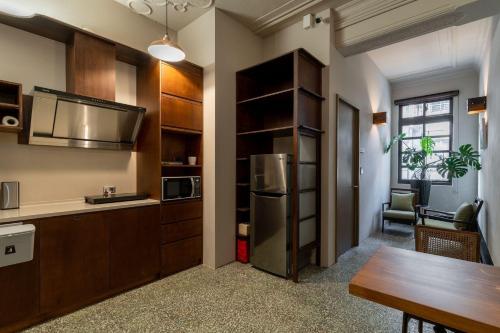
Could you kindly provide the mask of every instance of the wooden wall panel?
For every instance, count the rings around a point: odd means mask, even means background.
[[[163,94],[161,100],[161,122],[162,126],[169,126],[179,128],[201,131],[203,130],[203,107],[201,103],[191,101]]]
[[[115,45],[100,39],[75,31],[72,41],[66,45],[66,80],[67,91],[76,94],[114,101],[115,97],[116,65],[116,54]]]

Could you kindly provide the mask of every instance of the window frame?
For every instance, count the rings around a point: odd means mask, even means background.
[[[423,125],[423,137],[405,137],[405,139],[420,139],[425,136],[427,124],[440,122],[449,121],[450,131],[450,135],[431,136],[434,138],[449,138],[449,150],[437,150],[432,153],[450,153],[453,149],[453,137],[454,103],[454,96],[446,95],[439,96],[439,93],[429,98],[424,97],[420,98],[412,98],[405,101],[395,101],[399,107],[398,126],[398,134],[401,134],[403,126],[414,125]],[[426,103],[439,102],[441,101],[449,101],[450,105],[450,112],[447,114],[428,116],[426,114],[427,108]],[[423,116],[408,118],[403,118],[403,106],[412,105],[415,104],[424,104]],[[411,180],[402,178],[402,171],[403,167],[402,158],[402,141],[399,141],[398,146],[398,183],[403,184],[409,184]],[[449,178],[448,181],[433,180],[432,185],[445,185],[452,186],[452,178]]]

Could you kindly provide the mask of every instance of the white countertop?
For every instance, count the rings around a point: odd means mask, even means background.
[[[139,200],[102,204],[88,204],[83,201],[71,201],[47,203],[42,204],[21,206],[19,209],[0,210],[0,224],[12,222],[19,222],[34,219],[57,216],[109,210],[144,206],[160,204],[160,201],[151,199],[146,199],[144,200]]]

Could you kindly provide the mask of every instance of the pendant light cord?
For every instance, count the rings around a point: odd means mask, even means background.
[[[169,1],[167,0],[165,4],[166,9],[165,11],[166,15],[165,24],[165,33],[168,37],[168,7]]]

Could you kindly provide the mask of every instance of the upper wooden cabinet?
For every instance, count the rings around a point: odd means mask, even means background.
[[[115,45],[106,41],[79,32],[75,32],[71,41],[66,47],[66,84],[68,92],[102,99],[114,101],[115,97],[116,65],[116,50]]]
[[[203,69],[188,63],[171,64],[161,63],[161,90],[163,93],[173,95],[179,97],[188,99],[199,102],[203,102]]]
[[[203,115],[202,104],[169,95],[163,94],[161,104],[161,122],[162,126],[167,126],[193,130],[202,131],[203,127]]]

